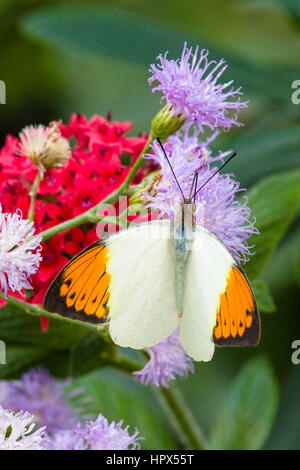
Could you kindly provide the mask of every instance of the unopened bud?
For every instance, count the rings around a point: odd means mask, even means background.
[[[156,115],[152,121],[152,127],[151,131],[154,136],[160,138],[161,140],[165,140],[171,135],[175,134],[183,125],[186,120],[186,116],[182,113],[177,114],[179,115],[174,116],[173,112],[173,108],[171,104],[166,104]]]

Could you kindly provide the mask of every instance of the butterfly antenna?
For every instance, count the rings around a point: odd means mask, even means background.
[[[191,201],[191,197],[194,190],[195,192],[197,189],[198,175],[197,171],[195,171],[192,182],[189,195],[188,200],[189,201]]]
[[[168,163],[173,175],[176,182],[181,193],[183,200],[185,200],[184,194],[179,183],[174,171],[168,157],[162,144],[160,139],[157,136],[157,140],[161,148]]]
[[[191,200],[193,197],[195,201],[195,197],[206,184],[215,176],[233,159],[237,154],[235,151],[225,162],[209,179],[197,190],[196,191],[193,195],[189,200]]]
[[[195,204],[195,197],[197,192],[198,180],[198,172],[195,172],[196,179],[195,180],[195,192],[193,196],[193,201]]]

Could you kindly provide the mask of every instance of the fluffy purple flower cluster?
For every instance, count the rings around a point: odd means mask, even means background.
[[[86,442],[91,450],[118,450],[129,449],[133,450],[141,448],[137,441],[143,438],[137,436],[139,433],[137,428],[132,436],[129,435],[129,425],[122,429],[123,421],[116,423],[115,422],[109,423],[107,419],[102,415],[100,414],[96,420],[87,422],[82,430],[80,427],[76,430],[76,434]]]
[[[170,381],[175,380],[177,376],[186,377],[189,372],[194,372],[193,360],[187,356],[180,344],[178,330],[177,330],[167,338],[151,348],[147,349],[146,351],[149,355],[149,360],[143,369],[133,373],[142,384],[147,385],[151,383],[157,387],[162,386],[168,388]]]
[[[47,450],[135,450],[141,448],[137,441],[144,438],[138,436],[138,432],[136,429],[133,435],[129,435],[129,426],[123,427],[123,420],[117,423],[113,422],[110,423],[101,413],[95,421],[88,421],[82,427],[79,423],[76,428],[72,430],[59,431],[55,435],[45,446]]]
[[[78,420],[74,415],[74,413],[67,401],[72,397],[64,392],[66,387],[70,381],[57,382],[44,368],[37,368],[31,370],[23,375],[21,380],[0,383],[0,388],[2,387],[3,391],[3,395],[1,404],[6,408],[16,411],[25,410],[34,416],[35,422],[40,425],[46,426],[48,434],[53,435],[59,430],[68,429],[76,426]]]
[[[238,126],[242,125],[237,120],[237,114],[238,110],[247,106],[247,102],[241,102],[239,97],[242,93],[240,88],[234,89],[232,80],[226,83],[218,83],[227,66],[223,58],[218,62],[214,60],[209,61],[208,58],[209,51],[202,49],[199,54],[199,49],[197,46],[193,55],[193,48],[188,48],[186,42],[180,60],[171,60],[167,59],[167,52],[163,55],[157,56],[158,65],[152,64],[150,70],[152,74],[149,80],[149,84],[156,81],[160,83],[152,89],[153,93],[158,90],[162,92],[164,98],[171,107],[174,116],[180,115],[191,123],[196,122],[201,132],[205,132],[203,126],[207,126],[211,129],[218,127],[225,129],[229,129],[234,125]]]

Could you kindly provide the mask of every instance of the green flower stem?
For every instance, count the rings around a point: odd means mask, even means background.
[[[106,364],[107,365],[123,372],[125,372],[131,375],[134,372],[140,370],[144,367],[144,365],[137,361],[133,361],[133,360],[129,358],[119,354],[118,354],[112,358],[108,358]]]
[[[184,400],[180,392],[173,386],[169,388],[161,387],[158,388],[152,387],[167,414],[181,442],[182,442],[186,449],[193,450],[203,450],[207,448],[206,440],[203,433]],[[135,371],[139,370],[143,368],[141,364],[121,355],[118,355],[109,360],[108,365],[124,372],[131,374]]]
[[[86,323],[81,321],[68,318],[62,316],[58,314],[48,312],[38,305],[25,302],[20,300],[13,296],[9,296],[5,300],[4,294],[0,292],[0,298],[7,301],[8,304],[17,308],[32,316],[39,317],[46,317],[52,320],[59,321],[65,324],[74,325],[83,328],[91,330],[95,332],[101,332],[101,328],[104,328],[91,323]]]
[[[102,209],[105,204],[114,204],[118,200],[119,196],[131,194],[130,188],[129,187],[139,169],[144,161],[143,157],[145,153],[150,152],[150,146],[155,138],[151,132],[144,148],[127,176],[125,180],[120,186],[120,187],[113,192],[98,204],[93,207],[87,211],[74,218],[61,223],[42,232],[41,231],[42,239],[44,242],[50,239],[54,236],[65,231],[73,228],[77,226],[82,225],[88,222],[95,222],[95,218],[100,205]],[[99,221],[106,218],[104,217],[99,217]]]
[[[38,168],[38,172],[30,192],[30,208],[28,213],[28,217],[27,217],[30,222],[34,221],[34,217],[35,203],[40,182],[42,181],[44,174],[44,168],[41,164]]]
[[[71,219],[56,225],[42,232],[41,233],[43,242],[47,241],[56,235],[63,232],[71,229],[80,225],[82,225],[91,221],[90,218],[92,217],[94,222],[95,214],[90,210],[82,214]],[[99,220],[101,220],[100,217]]]
[[[203,450],[207,449],[207,445],[206,440],[202,431],[198,424],[195,420],[190,410],[179,391],[176,387],[173,386],[169,388],[160,387],[156,392],[172,423],[180,439],[185,445],[186,449],[193,450]]]

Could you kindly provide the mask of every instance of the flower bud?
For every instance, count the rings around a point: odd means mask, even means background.
[[[186,120],[185,114],[180,113],[174,116],[173,111],[173,106],[167,103],[156,115],[152,121],[152,127],[151,131],[154,136],[160,138],[161,140],[165,140],[171,135],[175,134],[183,125]]]

